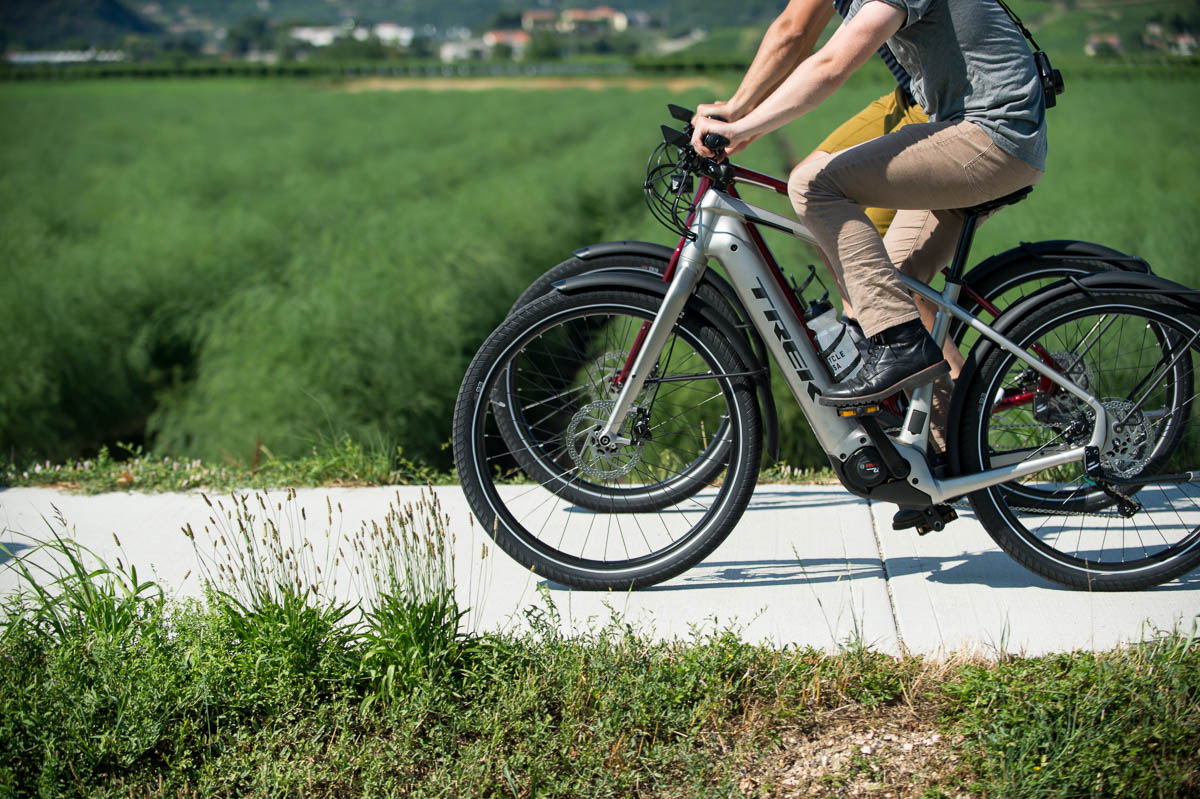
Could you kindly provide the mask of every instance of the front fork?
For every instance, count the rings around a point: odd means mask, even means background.
[[[688,301],[701,279],[707,266],[704,246],[696,241],[689,241],[681,251],[675,273],[664,297],[660,308],[648,330],[635,344],[634,361],[618,391],[614,407],[605,425],[596,437],[602,447],[613,449],[631,444],[633,440],[620,434],[635,400],[640,394]],[[699,229],[705,229],[706,225],[698,225]]]

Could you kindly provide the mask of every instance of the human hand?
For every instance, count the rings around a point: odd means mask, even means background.
[[[744,113],[730,100],[703,104],[699,105],[691,123],[695,124],[696,119],[702,118],[713,117],[719,118],[731,122],[735,121],[741,117]]]
[[[703,139],[708,133],[715,133],[725,137],[730,142],[724,149],[724,155],[730,155],[735,154],[743,149],[758,137],[745,134],[737,123],[720,121],[697,115],[693,123],[694,129],[691,142],[697,153],[705,157],[713,158],[716,154],[704,144]]]

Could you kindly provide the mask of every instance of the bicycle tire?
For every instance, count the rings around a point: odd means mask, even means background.
[[[1191,375],[1200,363],[1200,313],[1170,298],[1131,291],[1092,296],[1073,292],[1038,307],[1009,331],[1008,337],[1026,351],[1037,342],[1045,349],[1073,352],[1086,364],[1092,394],[1101,399],[1112,416],[1110,438],[1102,457],[1106,469],[1127,472],[1126,478],[1182,474],[1200,467],[1200,437]],[[1074,588],[1105,591],[1146,589],[1189,572],[1200,563],[1200,485],[1185,482],[1149,483],[1137,491],[1106,486],[1114,495],[1103,510],[1060,503],[1056,509],[1016,506],[1014,493],[999,485],[970,495],[974,511],[996,543],[1025,567],[1055,582]],[[984,470],[1008,454],[1028,458],[1053,446],[1080,446],[1092,430],[1087,406],[1062,390],[1044,392],[1040,414],[1036,396],[1031,410],[1002,407],[998,401],[1007,391],[1028,389],[1027,368],[998,347],[987,355],[966,388],[966,408],[972,409],[963,417],[963,463],[968,471]],[[1051,480],[1062,491],[1094,492],[1095,486],[1079,464],[1069,464],[1025,480]],[[1006,450],[1001,444],[1012,429],[1028,429],[1022,445]],[[1159,331],[1166,331],[1174,349],[1164,357]],[[1161,425],[1175,425],[1179,434],[1157,433]],[[1137,510],[1127,517],[1121,509],[1121,498]],[[1174,442],[1169,450],[1160,446],[1163,440]]]
[[[1117,262],[1104,260],[1099,256],[1125,257],[1117,251],[1087,243],[1063,241],[1060,249],[1046,250],[1042,256],[1060,254],[1065,257],[1032,257],[989,263],[989,259],[968,271],[964,277],[964,285],[984,300],[1002,311],[1013,306],[1040,289],[1067,278],[1082,278],[1096,273],[1124,270]],[[1070,503],[1078,510],[1095,511],[1108,506],[1113,501],[1099,490],[1084,496],[1075,496],[1068,499],[1053,493],[1014,485],[1005,488],[1014,492],[1014,499],[1029,508],[1060,509],[1064,503]],[[985,306],[964,293],[959,302],[961,307],[973,316],[988,316]],[[962,348],[968,331],[967,325],[953,318],[948,335]],[[1083,259],[1070,259],[1071,254],[1093,255]],[[1074,253],[1073,248],[1084,248],[1083,253]]]
[[[645,412],[645,429],[653,433],[612,454],[606,462],[592,435],[607,412],[565,402],[545,423],[563,429],[564,455],[575,472],[599,471],[593,478],[616,485],[628,479],[658,480],[672,471],[670,451],[690,446],[704,449],[704,420],[728,419],[729,455],[720,474],[701,490],[667,508],[646,511],[613,497],[602,511],[563,507],[563,496],[538,482],[504,485],[518,470],[508,444],[495,426],[496,413],[510,414],[514,402],[542,405],[570,375],[556,375],[554,385],[543,380],[548,375],[527,373],[524,363],[545,363],[541,350],[552,351],[571,338],[569,325],[608,317],[613,341],[629,339],[641,322],[652,319],[659,308],[654,298],[628,291],[597,290],[568,295],[555,292],[533,301],[505,319],[479,350],[465,374],[454,414],[454,456],[462,487],[477,521],[512,558],[542,576],[579,589],[624,590],[652,585],[683,572],[707,556],[732,530],[753,493],[761,460],[762,430],[754,387],[741,360],[716,327],[689,313],[681,317],[664,352],[660,374],[683,378],[658,385],[683,386],[705,398],[690,406],[682,399],[657,394]],[[497,398],[497,385],[505,372],[530,374],[524,386]],[[615,346],[607,340],[593,343],[606,351]],[[622,473],[626,461],[636,465]]]
[[[702,489],[723,469],[727,446],[724,430],[714,431],[710,450],[699,454],[691,468],[680,473],[672,486],[661,486],[652,491],[638,491],[632,488],[610,489],[581,480],[564,483],[553,479],[559,467],[549,453],[554,447],[541,446],[536,433],[523,426],[520,418],[497,415],[497,426],[522,470],[533,480],[552,486],[567,501],[592,510],[606,510],[614,496],[636,511],[650,511],[670,506]],[[667,260],[631,253],[619,253],[590,259],[571,258],[550,269],[526,289],[514,304],[510,314],[533,301],[554,291],[554,284],[571,277],[608,269],[637,269],[660,275],[667,269]],[[715,310],[733,321],[737,316],[717,291],[702,283],[697,289],[697,296]],[[627,353],[616,351],[604,354],[607,360],[594,365],[600,371],[620,371]],[[604,396],[593,396],[593,400],[614,397],[611,382],[593,381],[593,385],[600,387]],[[502,380],[500,391],[504,393],[513,376],[508,374]]]

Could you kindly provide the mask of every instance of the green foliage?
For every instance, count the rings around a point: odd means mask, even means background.
[[[262,446],[250,462],[234,461],[216,463],[193,459],[151,456],[139,446],[130,444],[118,445],[112,450],[120,457],[114,458],[108,447],[102,447],[95,458],[53,464],[49,462],[0,465],[0,486],[44,486],[75,490],[89,494],[128,490],[147,492],[204,490],[209,491],[325,485],[442,485],[457,482],[453,473],[440,471],[408,459],[400,448],[390,453],[378,448],[366,448],[347,437],[333,443],[314,445],[310,451],[293,458],[281,459]]]
[[[348,481],[426,480],[424,469],[448,470],[449,415],[467,360],[523,287],[578,246],[611,238],[673,242],[641,206],[642,165],[668,100],[689,104],[727,94],[738,75],[724,75],[725,87],[677,96],[664,91],[438,93],[342,93],[325,83],[216,81],[5,86],[0,91],[0,239],[0,333],[9,345],[0,350],[0,448],[11,480],[89,483],[87,468],[75,476],[23,477],[34,460],[97,464],[99,447],[130,441],[158,454],[104,470],[109,489],[139,484],[178,488]],[[1192,80],[1126,69],[1067,75],[1068,92],[1052,112],[1048,174],[1031,199],[990,219],[976,240],[976,260],[1022,241],[1068,237],[1096,241],[1144,256],[1161,275],[1192,285],[1200,276],[1190,261],[1200,232],[1179,210],[1200,207],[1194,180]],[[780,175],[836,125],[888,88],[891,77],[873,62],[817,111],[747,150],[742,162]],[[803,469],[826,463],[782,383],[777,397],[784,429],[784,460]],[[816,254],[776,233],[767,235],[785,269],[800,274]],[[753,192],[747,198],[787,212],[787,200]]]
[[[9,87],[3,94],[1,197],[16,210],[0,223],[0,255],[12,266],[0,279],[0,330],[13,345],[0,354],[0,367],[15,376],[0,389],[0,436],[5,452],[64,458],[106,443],[151,437],[161,454],[248,459],[262,446],[284,459],[309,452],[315,440],[353,440],[445,467],[450,411],[468,357],[527,282],[582,243],[619,236],[620,219],[640,206],[640,159],[666,96],[638,95],[637,124],[613,128],[633,95],[621,90],[595,93],[411,94],[318,92],[303,85],[222,84],[162,86]],[[38,164],[57,163],[62,170],[48,174]],[[418,106],[422,125],[410,124]]]
[[[31,547],[13,565],[20,582],[9,609],[22,629],[49,644],[61,646],[73,641],[117,641],[127,638],[162,609],[163,597],[161,589],[152,581],[139,581],[136,568],[131,565],[126,569],[121,563],[114,569],[70,538],[65,522],[60,515],[55,520],[57,526],[47,521],[52,538]],[[37,556],[43,551],[62,567],[58,572],[37,562]],[[0,552],[7,560],[14,555],[1,543]]]
[[[853,641],[839,654],[749,645],[734,630],[696,631],[688,640],[652,641],[617,616],[586,632],[567,637],[548,588],[526,613],[524,631],[486,635],[464,629],[453,591],[445,517],[433,500],[390,510],[383,523],[352,536],[342,566],[354,565],[366,613],[358,614],[337,599],[327,554],[341,549],[307,537],[304,515],[291,496],[237,495],[214,502],[213,556],[206,556],[206,602],[163,602],[155,586],[137,581],[67,545],[60,546],[61,588],[85,599],[61,605],[27,579],[24,598],[8,598],[0,622],[0,788],[7,796],[237,795],[537,796],[734,795],[744,765],[772,756],[781,737],[818,734],[823,718],[894,710],[904,720],[943,714],[946,738],[960,741],[964,767],[941,784],[977,784],[972,791],[991,796],[1187,796],[1200,786],[1194,753],[1200,722],[1200,657],[1193,638],[1173,634],[1151,644],[1112,652],[959,664],[887,657]],[[55,627],[44,619],[67,617],[61,607],[122,607],[133,612],[81,613],[82,622]],[[327,535],[339,525],[332,503],[323,526]]]
[[[996,667],[965,667],[945,690],[951,701],[947,711],[956,728],[967,736],[967,749],[984,794],[1009,797],[1191,796],[1200,790],[1200,766],[1196,756],[1197,735],[1200,731],[1200,654],[1194,639],[1169,636],[1151,643],[1110,653],[1062,655],[1004,663]]]

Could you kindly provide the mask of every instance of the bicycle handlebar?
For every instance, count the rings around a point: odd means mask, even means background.
[[[695,115],[695,111],[669,103],[668,110],[674,119],[688,123],[683,132],[690,140],[693,129],[691,122]],[[704,145],[715,152],[726,148],[729,144],[729,140],[720,134],[710,133],[705,135],[703,141]],[[719,115],[711,115],[708,118],[727,123],[727,119]]]

